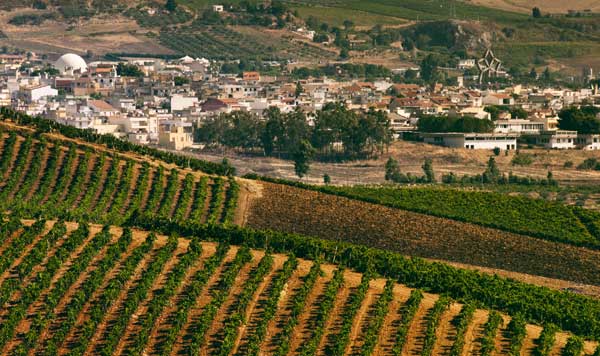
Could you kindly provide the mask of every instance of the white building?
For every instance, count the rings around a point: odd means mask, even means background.
[[[180,95],[173,95],[171,98],[170,103],[171,107],[171,111],[181,111],[197,106],[198,102],[198,98],[196,97],[191,97]]]
[[[55,62],[54,67],[63,75],[72,75],[76,73],[83,73],[87,72],[88,66],[83,58],[75,54],[69,53],[62,56]]]
[[[577,131],[556,130],[554,131],[544,131],[539,134],[536,138],[536,143],[550,149],[572,149],[576,147],[575,145],[577,140]]]
[[[582,149],[585,150],[599,150],[600,148],[600,134],[579,134],[576,141],[577,147]]]
[[[507,133],[530,134],[537,134],[545,130],[545,122],[537,122],[524,119],[511,119],[509,120],[497,120],[494,122],[496,126],[494,132],[499,133]]]
[[[460,69],[467,69],[474,68],[476,64],[476,63],[475,59],[462,59],[464,60],[459,60],[458,67]]]
[[[52,88],[48,85],[39,85],[35,86],[26,87],[21,89],[22,95],[25,100],[30,103],[36,102],[40,100],[40,99],[44,99],[49,97],[53,97],[58,95],[58,90]]]
[[[486,149],[490,150],[496,148],[508,150],[515,150],[517,147],[517,140],[518,134],[488,133],[420,133],[426,143],[444,146],[454,148],[479,149]]]

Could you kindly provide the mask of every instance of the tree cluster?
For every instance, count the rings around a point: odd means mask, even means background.
[[[572,107],[559,111],[559,117],[558,124],[560,129],[565,130],[572,130],[584,134],[596,134],[600,133],[600,118],[597,117],[600,112],[600,109],[593,106],[584,106],[580,108]]]
[[[447,117],[443,116],[422,116],[417,123],[419,132],[438,133],[449,132],[472,133],[488,133],[492,132],[495,126],[491,120],[485,119],[479,119],[471,116],[457,117],[451,116]]]
[[[302,153],[304,158],[312,156],[313,151],[324,159],[338,158],[343,159],[350,159],[368,157],[382,152],[391,141],[390,121],[384,112],[372,110],[361,112],[350,111],[341,104],[330,103],[316,113],[312,127],[308,122],[306,115],[300,111],[285,113],[276,108],[267,109],[263,118],[251,113],[239,111],[221,115],[206,121],[196,130],[196,140],[211,146],[222,146],[254,152],[261,151],[266,155],[273,156],[299,158],[298,154]]]

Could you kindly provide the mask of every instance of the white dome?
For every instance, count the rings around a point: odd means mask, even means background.
[[[87,71],[87,65],[83,58],[75,54],[70,53],[62,56],[57,60],[54,66],[57,69],[63,74],[70,72],[79,71],[82,73]]]

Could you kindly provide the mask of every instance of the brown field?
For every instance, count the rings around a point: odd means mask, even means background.
[[[263,183],[262,197],[252,201],[246,226],[261,229],[270,229],[319,237],[331,240],[350,242],[398,252],[407,255],[454,262],[469,265],[539,276],[585,284],[600,286],[600,252],[541,240],[466,223],[410,212],[282,185]],[[559,282],[554,288],[565,288]],[[572,284],[574,290],[581,289]]]
[[[42,53],[61,55],[70,52],[85,54],[87,50],[91,50],[95,55],[101,55],[107,53],[121,53],[173,54],[173,52],[145,35],[148,30],[140,28],[134,20],[121,16],[107,15],[97,16],[87,20],[81,20],[73,24],[54,21],[46,21],[38,26],[16,26],[8,24],[9,19],[19,14],[30,13],[43,13],[39,11],[28,10],[4,11],[0,12],[0,24],[3,32],[8,38],[0,39],[0,44]]]
[[[148,253],[137,262],[130,278],[126,281],[88,337],[87,351],[93,353],[105,347],[111,326],[122,320],[121,315],[128,316],[112,355],[128,354],[136,347],[135,334],[145,329],[141,321],[154,298],[159,298],[171,272],[188,251],[190,242],[182,237],[178,240],[171,256],[148,286],[148,291],[133,310],[124,309],[127,299],[139,287],[144,273],[153,262],[153,257],[167,245],[167,237],[159,235]],[[202,355],[213,354],[219,350],[223,330],[228,314],[237,301],[261,258],[266,253],[256,250],[251,250],[252,261],[243,264],[218,308],[214,318],[208,319],[204,340],[198,352]],[[115,277],[132,256],[135,249],[142,245],[148,236],[147,232],[134,230],[132,241],[110,269],[103,274],[98,288],[84,302],[83,307],[69,329],[64,341],[58,344],[58,356],[67,354],[91,316],[91,311]],[[178,301],[195,275],[215,252],[216,244],[202,241],[202,253],[188,268],[172,296],[159,311],[149,337],[142,346],[149,355],[160,350],[162,340],[171,327],[173,313],[179,306]],[[43,300],[56,286],[57,281],[69,271],[73,263],[101,229],[101,225],[90,225],[90,236],[70,254],[52,277],[51,287],[43,289],[17,323],[15,331],[2,349],[3,354],[13,353],[25,343],[24,335],[32,330],[33,317],[43,309]],[[243,348],[255,332],[254,326],[264,317],[264,304],[272,291],[271,285],[288,257],[275,253],[273,265],[263,281],[253,292],[251,301],[245,310],[246,322],[236,330],[237,339],[230,354],[243,354]],[[53,333],[67,317],[67,308],[92,274],[106,252],[107,246],[96,253],[88,265],[79,274],[68,290],[60,296],[54,314],[31,345],[30,354],[42,353]],[[311,337],[319,303],[337,265],[325,264],[320,267],[323,272],[302,307],[300,318],[291,335],[291,355],[297,355],[299,347]],[[198,300],[190,307],[188,321],[181,327],[172,355],[187,345],[195,317],[203,314],[222,283],[222,279],[240,248],[233,245],[201,291]],[[311,261],[299,260],[298,267],[288,280],[285,289],[278,298],[279,302],[261,345],[261,355],[272,355],[271,339],[280,329],[287,317],[290,305],[311,265]],[[317,355],[323,355],[328,344],[335,341],[348,300],[355,292],[361,278],[360,274],[347,270],[344,274],[344,281],[335,298],[333,310],[326,317],[324,333],[318,344]],[[355,317],[346,352],[349,355],[360,350],[367,328],[373,320],[374,307],[383,292],[385,280],[375,279],[370,282],[368,290]],[[397,283],[393,290],[393,297],[381,327],[374,354],[388,355],[394,344],[396,330],[411,289]],[[424,334],[430,311],[439,296],[426,294],[415,317],[409,324],[408,340],[401,355],[419,355],[422,351]],[[453,303],[442,315],[436,329],[435,355],[447,355],[456,338],[454,320],[463,306],[457,303]],[[475,355],[479,353],[483,324],[487,321],[488,311],[478,310],[466,333],[464,355]],[[508,355],[508,342],[506,328],[510,317],[504,315],[504,322],[496,336],[497,355]],[[530,355],[532,348],[541,331],[541,327],[529,325],[522,355]],[[13,311],[13,303],[17,303],[18,295],[17,291],[11,298],[12,302],[0,307],[0,320],[4,321]],[[0,277],[0,284],[12,277],[23,261],[21,257],[12,263],[7,274]],[[552,353],[558,355],[570,334],[560,332]],[[67,236],[63,236],[47,252],[49,256],[61,248]],[[122,228],[110,228],[112,244],[122,235]],[[29,251],[55,223],[50,221],[43,233],[26,247]],[[585,342],[585,353],[592,354],[597,343]],[[35,272],[44,271],[48,266],[43,262],[33,268]],[[77,229],[77,224],[67,223],[67,235]],[[31,274],[22,280],[23,285],[26,289],[32,281]]]

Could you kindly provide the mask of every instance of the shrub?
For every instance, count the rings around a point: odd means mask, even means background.
[[[512,165],[527,166],[532,164],[534,159],[533,160],[533,155],[529,154],[517,153],[513,158],[511,162]]]

